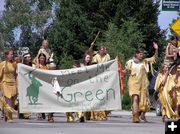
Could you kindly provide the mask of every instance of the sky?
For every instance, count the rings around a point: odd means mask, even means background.
[[[4,8],[4,0],[0,0],[0,10],[1,12]]]
[[[167,30],[167,38],[169,34],[170,36],[170,26],[169,26],[172,22],[173,19],[177,19],[178,15],[178,12],[174,11],[161,11],[160,9],[160,13],[158,17],[158,24],[162,30]],[[4,0],[0,0],[0,12],[4,10]]]
[[[162,30],[166,30],[167,28],[167,32],[166,36],[169,37],[167,36],[171,35],[170,30],[170,25],[175,18],[175,21],[178,17],[178,12],[172,11],[167,12],[169,11],[162,11],[158,17],[158,24]]]

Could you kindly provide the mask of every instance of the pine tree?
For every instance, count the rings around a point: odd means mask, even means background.
[[[62,65],[61,61],[65,61],[62,59],[67,56],[73,58],[69,58],[69,59],[76,60],[81,59],[83,55],[90,45],[92,41],[94,36],[95,36],[94,33],[96,33],[96,29],[94,28],[92,20],[88,20],[87,14],[81,10],[81,6],[74,2],[74,0],[61,0],[60,3],[60,7],[56,14],[56,17],[53,24],[48,33],[48,38],[50,42],[52,49],[59,60],[61,65]]]

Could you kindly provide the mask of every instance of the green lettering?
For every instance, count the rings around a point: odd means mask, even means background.
[[[67,86],[71,86],[80,82],[79,81],[78,79],[68,79],[67,82]]]
[[[67,82],[67,86],[69,86],[73,85],[73,80],[72,79],[68,79]]]
[[[109,79],[108,75],[105,75],[104,80],[104,82],[108,82],[108,77]]]
[[[102,72],[106,71],[110,71],[110,70],[109,66],[104,66],[104,64],[97,64],[97,72],[102,71]]]
[[[101,71],[104,72],[105,68],[104,70],[104,65],[102,64],[97,64],[97,72]]]
[[[109,95],[111,99],[112,96],[115,100],[115,90],[111,88],[109,89],[107,89],[106,92],[106,98],[108,101],[109,97]],[[112,94],[110,94],[110,93],[111,93]]]
[[[104,100],[104,96],[103,98],[99,98],[99,95],[100,97],[102,93],[103,95],[103,90],[99,89],[100,90],[97,90],[96,94],[96,98],[99,100]]]
[[[70,100],[66,100],[68,99],[63,95],[63,99],[67,102],[71,102],[73,99],[73,95],[71,94],[67,94],[67,96],[70,96]]]
[[[92,92],[91,91],[87,91],[85,94],[85,99],[88,101],[92,101],[93,100],[92,96],[91,99],[87,99],[90,97],[87,97],[92,95]]]
[[[81,92],[75,92],[74,95],[74,102],[76,102],[76,97],[78,94],[83,95]]]

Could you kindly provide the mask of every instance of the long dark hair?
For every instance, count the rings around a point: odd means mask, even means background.
[[[83,56],[83,64],[90,65],[91,65],[91,57],[90,60],[87,64],[85,60],[85,59],[87,55],[91,56],[89,54],[85,53]]]
[[[27,53],[23,55],[22,63],[29,66],[32,66],[32,61],[27,64],[26,62],[26,58],[28,58],[24,56],[29,55],[31,56],[31,54],[29,53]]]
[[[47,62],[46,64],[46,55],[44,53],[40,53],[38,57],[38,61],[39,59],[42,55],[45,59],[45,61],[44,61],[46,66]]]
[[[171,41],[175,39],[178,40],[178,36],[172,36],[171,39]]]

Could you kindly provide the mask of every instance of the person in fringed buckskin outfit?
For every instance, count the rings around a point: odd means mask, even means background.
[[[93,64],[97,64],[104,63],[110,60],[110,56],[109,55],[106,51],[106,48],[104,46],[100,46],[97,54],[93,57],[92,62]],[[101,120],[99,121],[103,120],[107,120],[107,116],[109,112],[110,111],[99,111],[97,112],[91,112],[91,119],[94,120]]]
[[[40,53],[38,56],[38,60],[37,58],[38,61],[35,67],[41,69],[45,70],[49,70],[49,67],[47,65],[46,55],[44,53]],[[53,123],[54,122],[53,113],[48,113],[48,121],[49,123]],[[39,113],[38,115],[38,119],[41,120],[41,119],[45,119],[45,113]]]
[[[178,52],[178,37],[176,36],[172,36],[171,39],[171,41],[167,44],[165,53],[164,64],[169,65],[167,66],[171,66],[177,58]]]
[[[17,66],[15,61],[14,60],[13,49],[9,48],[6,52],[5,50],[5,61],[1,62],[0,65],[0,80],[1,86],[3,97],[1,100],[3,103],[4,108],[5,112],[5,121],[9,122],[9,123],[13,122],[13,118],[12,113],[17,111],[14,110],[15,104],[15,103],[17,95],[16,77],[16,66]]]
[[[170,74],[169,72],[168,65],[164,64],[162,64],[162,65],[159,72],[157,77],[156,80],[155,87],[153,88],[157,91],[159,99],[161,103],[162,120],[164,123],[166,119],[166,118],[171,119],[175,119],[179,116],[178,115],[177,111],[173,111],[176,109],[173,109],[172,103],[173,101],[176,102],[175,95],[173,99],[173,96],[171,96],[172,89],[174,84],[173,85],[175,78],[175,73],[173,76],[170,71]]]
[[[147,74],[149,71],[149,64],[151,67],[151,72],[153,72],[152,68],[153,70],[152,64],[156,63],[155,62],[155,57],[156,59],[158,51],[158,47],[157,43],[153,42],[153,46],[155,50],[155,55],[150,58],[144,58],[144,49],[141,48],[137,49],[135,53],[133,58],[128,61],[127,61],[124,72],[125,73],[129,74],[128,84],[129,94],[131,96],[132,104],[132,121],[135,123],[139,123],[140,119],[144,120],[146,123],[147,121],[145,117],[145,113],[148,111],[149,107],[149,99],[147,87],[148,87],[149,83],[147,76]]]

